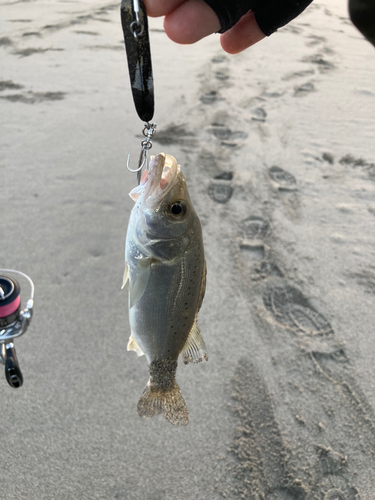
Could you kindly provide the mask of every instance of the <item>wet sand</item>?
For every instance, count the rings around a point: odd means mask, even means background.
[[[16,391],[2,381],[2,498],[22,500],[78,499],[153,500],[241,498],[275,500],[372,500],[375,488],[375,332],[375,52],[349,22],[344,2],[316,0],[301,17],[259,45],[235,57],[222,53],[216,35],[190,47],[173,45],[163,33],[161,20],[150,20],[158,131],[152,151],[173,154],[181,164],[203,226],[208,272],[207,292],[198,321],[208,349],[209,362],[179,367],[177,377],[191,417],[187,428],[175,428],[162,418],[140,420],[135,407],[149,376],[145,359],[125,350],[129,334],[126,291],[121,291],[125,234],[132,203],[127,194],[136,180],[126,169],[126,155],[138,159],[142,128],[131,99],[117,2],[37,0],[26,2],[0,1],[0,91],[1,267],[15,268],[30,274],[36,285],[35,316],[27,334],[15,343],[25,383]],[[25,304],[28,285],[23,284]]]

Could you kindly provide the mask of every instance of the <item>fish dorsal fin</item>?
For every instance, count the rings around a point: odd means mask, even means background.
[[[127,263],[125,263],[125,268],[123,278],[123,282],[121,288],[122,289],[124,288],[128,280],[129,276],[129,268]]]
[[[135,351],[138,357],[144,355],[143,351],[140,348],[132,336],[130,336],[127,346],[127,350],[130,351]]]
[[[132,271],[130,276],[129,293],[129,308],[133,307],[138,301],[141,297],[146,289],[149,282],[150,277],[151,273],[151,259],[138,259],[136,267]]]
[[[208,360],[208,357],[206,353],[206,347],[203,339],[198,328],[196,320],[195,320],[183,349],[181,353],[183,361],[186,364],[190,362],[194,362],[194,363],[202,361],[203,359]]]

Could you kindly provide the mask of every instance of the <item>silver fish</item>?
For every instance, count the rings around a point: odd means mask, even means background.
[[[206,271],[201,224],[191,202],[184,177],[178,164],[172,156],[161,153],[151,159],[148,170],[144,175],[139,185],[129,193],[135,203],[131,213],[126,237],[124,286],[129,279],[129,315],[131,334],[127,349],[136,351],[139,357],[145,353],[149,367],[150,378],[137,406],[139,416],[151,417],[161,413],[168,421],[176,425],[186,425],[188,421],[188,411],[175,378],[179,353],[185,363],[207,360],[206,348],[197,325],[197,315],[204,297],[206,280]]]

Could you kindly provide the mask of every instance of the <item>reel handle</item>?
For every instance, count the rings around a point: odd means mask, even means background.
[[[23,384],[23,377],[18,361],[14,344],[11,343],[6,346],[5,351],[5,376],[8,383],[12,388],[20,388]]]

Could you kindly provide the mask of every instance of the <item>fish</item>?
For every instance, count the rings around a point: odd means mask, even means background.
[[[187,425],[189,421],[187,407],[176,380],[176,373],[179,354],[185,364],[208,360],[205,344],[197,324],[197,316],[203,301],[206,285],[206,265],[201,224],[188,193],[186,182],[180,167],[173,156],[162,153],[152,157],[139,185],[129,193],[135,204],[131,212],[127,231],[125,249],[125,268],[123,286],[129,281],[128,302],[131,333],[127,348],[136,352],[138,356],[146,355],[150,377],[137,406],[139,417],[152,417],[161,413],[172,425]]]

